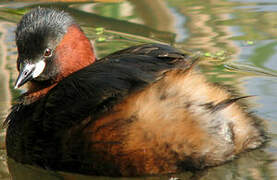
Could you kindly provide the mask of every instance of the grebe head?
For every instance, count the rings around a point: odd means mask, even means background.
[[[90,42],[86,37],[80,28],[74,21],[72,17],[65,12],[52,9],[42,8],[39,7],[32,10],[23,16],[16,29],[16,43],[18,51],[17,67],[19,71],[19,75],[14,88],[17,88],[29,81],[38,84],[42,83],[43,84],[47,83],[52,84],[58,81],[72,73],[94,62],[95,59],[92,47]]]

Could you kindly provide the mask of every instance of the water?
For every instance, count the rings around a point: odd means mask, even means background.
[[[234,86],[245,94],[257,95],[252,101],[254,111],[267,122],[268,131],[273,139],[266,146],[257,150],[241,154],[240,157],[229,163],[203,171],[194,173],[186,172],[180,174],[163,176],[147,177],[147,179],[168,179],[173,176],[183,179],[193,178],[198,179],[277,179],[277,164],[275,160],[277,156],[277,113],[276,109],[277,101],[277,51],[277,2],[273,0],[186,0],[115,0],[103,4],[104,0],[91,3],[58,3],[23,2],[15,1],[0,1],[0,116],[5,117],[15,98],[23,91],[12,89],[17,74],[15,64],[17,54],[14,42],[14,30],[19,19],[29,9],[38,5],[63,9],[73,15],[88,36],[92,40],[96,47],[98,57],[102,57],[117,50],[144,42],[161,42],[170,44],[182,49],[188,49],[202,54],[206,59],[200,65],[202,72],[212,81]],[[9,161],[10,169],[14,179],[72,179],[88,179],[92,177],[62,172],[53,172],[35,167],[20,164],[6,158],[4,140],[5,130],[0,130],[0,179],[9,179],[10,174],[7,167],[7,161]],[[110,179],[107,177],[93,177],[97,179]]]

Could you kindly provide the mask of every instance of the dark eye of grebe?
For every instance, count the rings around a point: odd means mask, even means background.
[[[50,57],[52,54],[52,50],[50,48],[46,48],[45,52],[44,53],[44,57]]]

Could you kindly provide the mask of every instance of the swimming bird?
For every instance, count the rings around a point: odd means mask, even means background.
[[[111,54],[97,61],[92,45],[80,27],[68,13],[58,10],[38,7],[25,14],[16,27],[16,43],[18,51],[17,67],[19,74],[15,84],[16,89],[28,83],[28,91],[21,96],[6,119],[7,129],[6,144],[8,156],[18,162],[40,166],[47,169],[58,170],[97,175],[118,176],[134,176],[175,173],[187,170],[198,170],[206,167],[219,165],[231,160],[239,153],[260,147],[265,142],[265,131],[259,118],[252,114],[240,101],[248,96],[236,96],[221,86],[208,82],[205,77],[196,68],[195,58],[170,46],[161,44],[145,44],[131,47]]]

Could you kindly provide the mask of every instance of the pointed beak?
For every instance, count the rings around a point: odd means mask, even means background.
[[[35,68],[34,64],[28,64],[24,65],[21,69],[19,73],[19,75],[16,81],[15,86],[14,88],[16,89],[20,87],[27,82],[33,78],[33,73],[35,69]]]
[[[27,63],[23,65],[22,63],[22,67],[20,69],[19,75],[16,81],[15,86],[14,88],[16,89],[20,87],[26,83],[27,82],[39,76],[43,71],[45,67],[45,62],[42,60],[37,63],[33,64]]]

